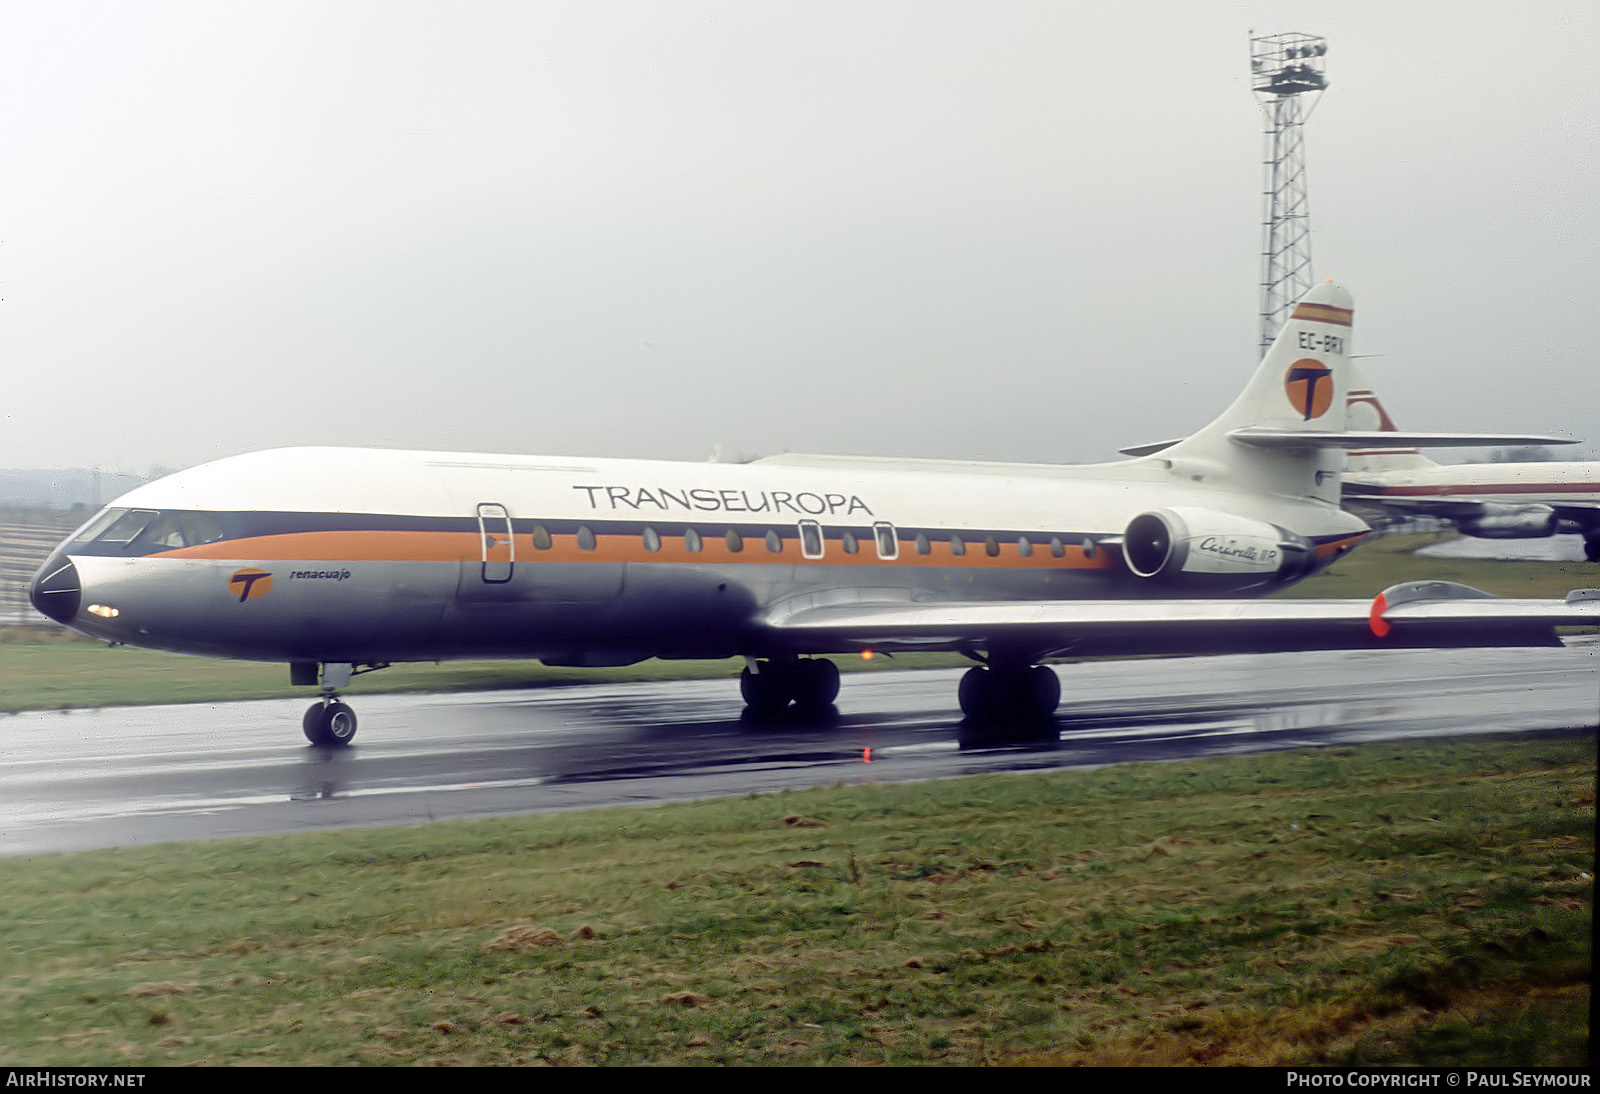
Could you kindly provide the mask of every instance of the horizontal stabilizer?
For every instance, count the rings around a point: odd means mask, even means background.
[[[1346,431],[1342,432],[1292,431],[1255,428],[1243,428],[1230,431],[1228,435],[1241,443],[1263,448],[1407,449],[1423,447],[1497,447],[1580,443],[1576,439],[1542,435],[1413,433],[1393,431]],[[1131,445],[1118,450],[1129,457],[1142,457],[1156,454],[1178,444],[1180,439]]]
[[[1228,438],[1243,444],[1266,449],[1341,449],[1447,447],[1492,447],[1567,444],[1578,443],[1576,439],[1544,435],[1456,433],[1414,433],[1391,431],[1346,431],[1328,432],[1248,427],[1229,431]]]

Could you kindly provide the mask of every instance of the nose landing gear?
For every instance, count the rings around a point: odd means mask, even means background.
[[[313,745],[338,747],[348,745],[355,735],[357,724],[356,713],[346,704],[339,701],[330,693],[324,700],[309,707],[304,715],[302,723],[305,736]]]
[[[314,685],[318,683],[319,669],[322,695],[320,700],[307,709],[302,720],[303,733],[311,744],[324,747],[343,747],[349,745],[356,733],[357,719],[352,707],[338,699],[338,691],[349,686],[352,675],[388,667],[387,663],[365,665],[360,667],[353,663],[291,662],[290,667],[292,685]]]

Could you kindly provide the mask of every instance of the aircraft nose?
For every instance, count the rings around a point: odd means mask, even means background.
[[[58,552],[47,561],[35,577],[29,589],[30,599],[35,609],[56,622],[69,625],[77,616],[81,600],[82,588],[77,568],[66,554]]]

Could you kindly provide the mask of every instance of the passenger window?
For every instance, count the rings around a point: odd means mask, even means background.
[[[893,525],[887,522],[876,522],[873,526],[879,558],[883,560],[892,560],[898,557],[898,542]]]
[[[931,545],[926,533],[918,533],[915,539],[915,548],[918,555],[929,555],[931,552]]]
[[[1097,552],[1097,546],[1094,540],[1085,538],[1082,545],[1083,554],[1086,559],[1093,559]]]
[[[730,528],[725,535],[725,543],[728,551],[732,553],[742,553],[743,545],[742,537],[738,531]]]
[[[549,550],[553,546],[551,535],[543,525],[535,525],[532,531],[532,543],[536,550]]]
[[[692,528],[687,528],[684,533],[684,543],[686,550],[692,553],[697,553],[701,551],[702,547],[702,539],[698,532]]]
[[[586,526],[580,526],[577,533],[577,543],[580,549],[587,551],[592,551],[596,549],[597,543],[594,533]]]
[[[1059,537],[1052,537],[1050,541],[1050,548],[1052,556],[1058,558],[1063,557],[1065,553],[1064,546]]]
[[[841,532],[841,545],[844,553],[852,555],[858,553],[859,547],[857,538],[855,534],[847,529]]]
[[[953,532],[950,537],[951,554],[958,557],[965,555],[965,544],[960,535]]]
[[[657,532],[653,528],[646,526],[642,534],[643,544],[646,550],[653,553],[659,551],[661,547],[661,541]]]
[[[1000,547],[998,541],[994,535],[985,536],[985,551],[988,556],[993,557],[997,557],[1000,553]]]
[[[1027,536],[1017,536],[1017,553],[1024,558],[1033,558],[1033,544],[1029,543]]]
[[[783,546],[782,540],[778,533],[774,530],[770,530],[766,533],[765,540],[766,546],[769,553],[778,554],[782,552]]]

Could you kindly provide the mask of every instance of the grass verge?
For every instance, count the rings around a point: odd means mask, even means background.
[[[1586,1057],[1594,818],[1595,741],[1588,735],[1392,745],[899,786],[843,787],[677,806],[132,849],[1,862],[8,904],[0,929],[0,1057],[15,1065],[697,1063],[744,1064],[1582,1064]]]
[[[1388,586],[1411,581],[1442,580],[1464,583],[1498,596],[1520,598],[1561,598],[1574,589],[1600,587],[1600,565],[1582,561],[1550,562],[1427,557],[1414,554],[1419,548],[1459,537],[1453,532],[1384,536],[1361,546],[1336,561],[1329,569],[1275,596],[1282,597],[1371,598]]]

